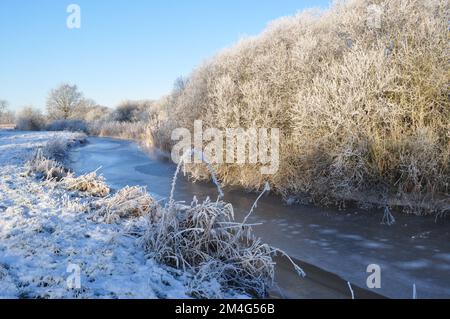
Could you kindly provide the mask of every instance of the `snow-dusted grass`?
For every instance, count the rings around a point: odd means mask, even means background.
[[[175,270],[156,264],[153,260],[146,257],[142,248],[137,245],[137,235],[145,224],[141,218],[120,221],[114,224],[107,224],[94,221],[94,213],[89,209],[95,198],[77,191],[68,191],[64,183],[53,180],[43,180],[27,174],[26,162],[33,158],[38,148],[44,148],[51,139],[56,138],[72,141],[78,137],[71,133],[25,133],[0,131],[0,298],[187,298],[189,276]],[[66,281],[70,274],[66,272],[69,263],[79,265],[81,269],[81,289],[72,290],[68,288]]]
[[[25,165],[27,174],[30,175],[34,174],[43,179],[60,181],[64,178],[68,178],[70,183],[74,184],[74,178],[62,164],[65,160],[69,148],[75,146],[73,145],[84,143],[86,139],[86,135],[81,133],[70,133],[72,134],[58,135],[52,135],[50,139],[42,146],[37,146],[35,154]]]
[[[263,244],[251,236],[251,226],[234,222],[233,205],[220,201],[212,201],[208,199],[204,202],[199,202],[194,198],[192,205],[170,204],[166,207],[161,219],[156,223],[150,222],[142,241],[149,255],[159,261],[190,272],[196,274],[196,278],[191,283],[191,293],[200,298],[211,297],[222,298],[221,289],[226,288],[239,290],[260,297],[264,297],[274,278],[274,263],[271,256],[275,253],[269,245]],[[221,288],[212,290],[206,288],[211,285]],[[201,285],[206,282],[210,285]]]
[[[161,208],[157,202],[146,192],[144,188],[136,187],[126,187],[118,192],[113,196],[97,201],[94,205],[96,206],[98,217],[108,223],[113,223],[124,217],[137,217],[150,215],[152,223],[162,217],[162,213]]]
[[[0,231],[0,297],[9,298],[175,298],[198,297],[202,298],[265,297],[274,277],[274,262],[272,257],[280,251],[262,243],[252,235],[251,225],[235,222],[232,205],[221,200],[198,202],[195,198],[189,206],[171,200],[163,207],[141,187],[126,187],[112,195],[104,179],[95,172],[77,177],[54,159],[65,159],[68,148],[85,140],[83,133],[27,133],[0,132]],[[67,267],[74,265],[81,269],[81,289],[69,289]],[[298,273],[304,273],[296,266]]]
[[[274,263],[273,258],[278,252],[289,258],[285,253],[262,242],[253,233],[252,226],[246,221],[256,207],[258,201],[270,188],[268,183],[251,208],[249,213],[242,223],[237,223],[234,218],[233,204],[222,201],[223,194],[212,167],[205,160],[203,155],[192,150],[184,154],[183,159],[193,153],[201,157],[210,170],[218,191],[218,197],[216,201],[212,201],[208,198],[200,203],[195,196],[190,206],[174,200],[174,192],[178,175],[183,167],[183,160],[179,163],[173,179],[169,200],[164,207],[157,206],[148,219],[148,225],[141,241],[149,256],[161,262],[189,272],[196,275],[189,283],[189,291],[191,295],[201,298],[223,298],[230,289],[261,298],[266,297],[268,289],[273,283],[274,277]],[[300,276],[306,275],[302,269],[291,261],[294,267]]]

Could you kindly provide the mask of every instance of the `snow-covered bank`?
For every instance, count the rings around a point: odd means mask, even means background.
[[[45,146],[48,141],[55,138],[71,140],[79,137],[71,133],[24,133],[12,131],[0,131],[0,298],[188,298],[186,285],[187,275],[167,267],[159,265],[145,257],[143,249],[138,247],[137,238],[131,233],[143,225],[142,218],[120,221],[114,224],[107,224],[94,221],[88,207],[93,198],[74,191],[70,192],[55,181],[42,181],[27,173],[26,162],[32,158],[38,148]],[[81,269],[81,289],[70,290],[66,281],[74,273],[66,271],[75,265]]]
[[[392,298],[411,298],[413,284],[416,284],[418,298],[450,298],[450,279],[448,275],[450,250],[447,244],[450,239],[450,231],[448,220],[394,213],[397,223],[391,226],[382,224],[384,209],[365,210],[357,207],[339,210],[301,205],[284,206],[278,196],[266,196],[258,202],[258,207],[248,221],[259,225],[254,228],[254,233],[266,243],[282,249],[292,257],[320,268],[330,273],[338,275],[355,286],[366,287],[367,275],[366,269],[369,264],[379,264],[383,270],[382,288],[376,292]],[[144,186],[157,198],[166,198],[171,193],[171,184],[176,166],[169,162],[162,160],[156,155],[146,153],[135,143],[115,139],[90,137],[88,145],[70,151],[71,168],[78,174],[85,174],[102,166],[101,171],[110,186],[118,189],[127,186]],[[194,193],[200,199],[217,197],[217,192],[213,184],[203,183],[193,183],[187,178],[178,178],[174,199],[190,202]],[[258,195],[225,188],[225,201],[232,203],[236,220],[240,221],[245,218],[250,207]],[[289,277],[288,285],[297,285],[298,291],[295,296],[299,298],[312,298],[321,296],[314,287],[308,287],[303,279]],[[314,276],[308,271],[306,281]],[[347,281],[344,290],[348,292]],[[362,296],[356,292],[357,298]],[[292,270],[290,264],[287,269]]]

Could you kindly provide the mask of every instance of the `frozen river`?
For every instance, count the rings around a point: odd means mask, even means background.
[[[448,219],[436,221],[432,218],[419,217],[396,214],[397,223],[392,226],[382,225],[383,210],[366,211],[356,208],[343,211],[309,206],[285,206],[277,196],[269,196],[262,199],[249,222],[263,223],[254,230],[264,241],[287,252],[290,256],[336,275],[357,286],[367,289],[366,280],[370,274],[366,272],[368,265],[375,264],[381,266],[381,288],[373,291],[384,296],[395,298],[412,298],[415,284],[418,298],[450,298],[450,224]],[[72,169],[79,174],[93,171],[101,167],[99,171],[113,188],[120,188],[126,186],[146,186],[149,192],[160,198],[166,198],[170,191],[170,184],[176,167],[172,163],[142,151],[135,143],[113,139],[99,138],[90,138],[88,144],[71,152]],[[207,183],[192,183],[183,178],[178,178],[175,199],[191,202],[193,195],[200,199],[207,197],[216,198],[217,194],[214,186]],[[233,204],[237,220],[242,220],[258,195],[237,190],[225,190],[225,200]],[[304,282],[300,278],[297,283],[290,283],[301,289]]]

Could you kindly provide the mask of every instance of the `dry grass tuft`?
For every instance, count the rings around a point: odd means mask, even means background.
[[[96,172],[93,172],[88,174],[76,177],[72,174],[70,174],[64,178],[62,182],[64,183],[65,188],[71,191],[76,191],[84,193],[90,196],[99,197],[103,197],[107,196],[110,192],[110,188],[106,183],[103,176],[98,176]]]
[[[59,181],[66,177],[68,173],[66,169],[59,163],[54,160],[46,158],[43,154],[42,149],[39,149],[31,160],[27,162],[25,166],[26,168],[26,174],[30,175],[34,173],[37,177],[47,181],[52,180]]]
[[[99,200],[95,203],[97,216],[104,220],[105,222],[110,223],[116,222],[121,218],[137,217],[142,216],[147,216],[156,224],[162,216],[162,210],[158,203],[146,192],[144,188],[138,187],[127,187],[117,192],[114,196]]]
[[[26,163],[26,174],[35,174],[40,178],[47,180],[47,181],[52,180],[60,181],[68,176],[68,170],[61,164],[65,161],[69,148],[77,144],[83,143],[86,139],[86,135],[82,133],[72,134],[70,138],[66,137],[56,137],[51,139],[45,144],[43,148],[39,148],[32,159]]]
[[[89,130],[91,134],[96,135],[103,137],[113,137],[125,139],[131,139],[140,141],[145,138],[145,134],[147,127],[147,123],[124,122],[112,121],[97,121],[95,122],[91,122],[89,126]]]
[[[193,130],[194,120],[203,120],[204,128],[258,127],[279,128],[282,133],[280,149],[280,170],[273,176],[261,176],[258,166],[226,164],[214,165],[218,178],[224,183],[260,190],[267,180],[277,192],[285,196],[309,194],[312,199],[323,204],[332,204],[350,199],[364,201],[371,197],[387,196],[389,203],[402,202],[404,207],[415,208],[414,213],[431,213],[422,209],[424,202],[432,203],[449,197],[450,164],[450,127],[448,37],[449,6],[446,0],[360,0],[356,1],[336,1],[329,10],[318,12],[305,12],[275,21],[260,36],[243,40],[204,63],[193,72],[184,86],[165,99],[166,110],[160,113],[170,114],[170,120],[162,116],[156,130],[147,138],[159,140],[156,144],[171,149],[170,135],[173,128],[184,127]],[[190,165],[189,169],[194,178],[209,177],[202,165]],[[374,16],[373,4],[382,13]]]
[[[272,283],[274,272],[274,263],[272,259],[274,249],[254,238],[251,233],[251,226],[234,222],[233,209],[232,205],[219,200],[215,202],[207,199],[200,204],[195,197],[190,206],[173,203],[165,207],[163,216],[157,223],[149,222],[148,228],[141,240],[150,257],[172,266],[186,270],[195,275],[191,289],[194,297],[215,297],[210,295],[211,290],[203,291],[206,282],[216,281],[222,289],[235,289],[261,297],[265,296],[267,289]]]
[[[284,252],[264,244],[252,234],[252,225],[247,224],[247,220],[256,207],[259,200],[270,188],[268,183],[251,208],[249,213],[242,223],[235,223],[234,218],[234,213],[232,205],[221,200],[223,196],[220,185],[216,184],[219,196],[215,202],[208,198],[203,202],[199,202],[195,196],[190,206],[174,201],[173,197],[177,178],[183,166],[183,159],[191,155],[192,151],[188,151],[180,162],[174,175],[170,197],[159,220],[150,219],[146,230],[141,239],[143,245],[149,256],[160,262],[188,271],[194,275],[189,287],[192,295],[198,298],[220,298],[224,292],[231,289],[259,297],[266,297],[267,289],[273,282],[274,276],[274,263],[272,257],[278,253],[284,254],[289,258]],[[204,162],[210,172],[215,177],[215,172],[209,163]],[[304,272],[292,262],[299,275],[304,276]],[[206,159],[200,154],[203,161]]]

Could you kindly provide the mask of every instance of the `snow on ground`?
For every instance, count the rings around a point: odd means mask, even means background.
[[[32,176],[25,174],[25,164],[35,153],[38,148],[43,146],[52,138],[72,139],[76,137],[73,133],[65,133],[0,131],[0,298],[188,298],[186,286],[187,276],[147,259],[130,230],[140,228],[144,220],[138,219],[124,221],[111,225],[95,222],[87,209],[87,203],[93,199],[77,193],[69,193],[56,182],[42,182]],[[81,289],[69,289],[67,282],[75,272],[67,272],[69,265],[81,268]]]

